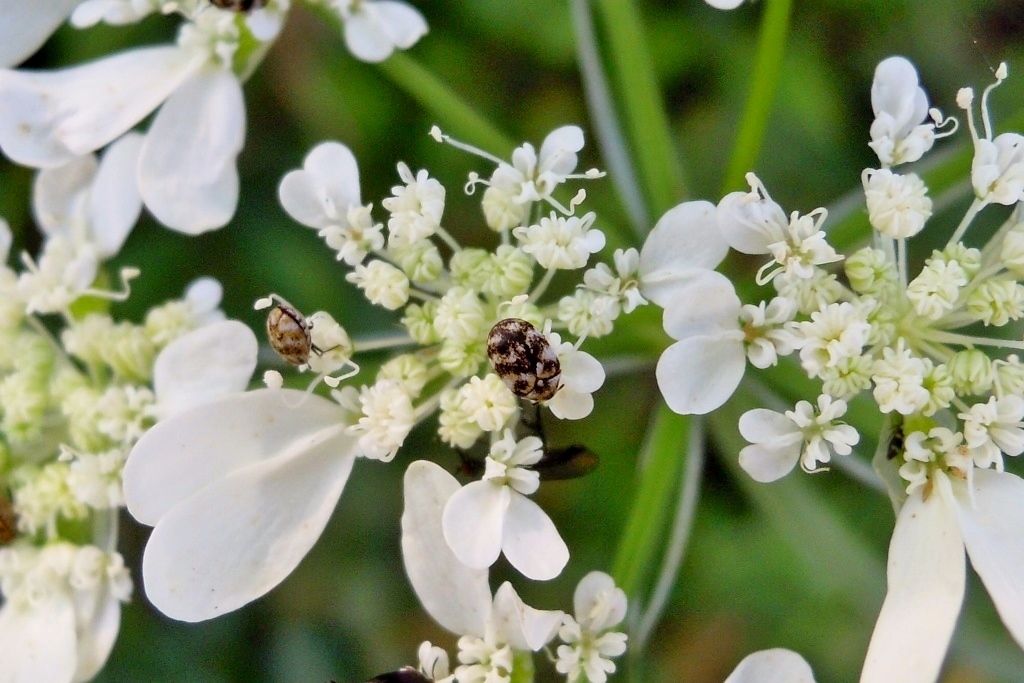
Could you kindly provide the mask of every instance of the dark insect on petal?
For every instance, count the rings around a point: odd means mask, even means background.
[[[599,463],[599,457],[583,445],[573,445],[565,448],[546,450],[541,460],[530,467],[538,472],[542,480],[564,480],[578,478],[586,475],[596,469]]]
[[[397,671],[378,675],[366,683],[432,683],[431,679],[427,677],[412,667],[404,667]]]
[[[534,402],[545,401],[553,397],[561,386],[561,371],[557,354],[545,336],[527,321],[515,318],[506,318],[493,325],[487,337],[487,352],[492,368],[513,394]]]

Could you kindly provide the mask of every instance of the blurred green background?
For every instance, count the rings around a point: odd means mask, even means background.
[[[243,189],[237,217],[226,229],[191,240],[162,228],[147,217],[132,235],[118,262],[143,268],[133,298],[116,311],[137,320],[149,305],[178,295],[192,278],[209,273],[226,285],[225,311],[259,328],[263,323],[250,304],[266,291],[278,291],[304,310],[327,309],[357,337],[394,330],[397,320],[365,304],[314,232],[291,222],[276,201],[276,184],[319,140],[336,139],[348,144],[359,158],[364,200],[378,204],[397,180],[396,161],[427,168],[449,186],[445,224],[463,243],[490,244],[476,201],[457,191],[470,169],[490,172],[486,165],[426,137],[437,118],[393,84],[380,68],[358,62],[345,49],[338,26],[297,2],[282,35],[246,88],[249,121],[246,147],[239,160]],[[855,681],[885,589],[884,558],[894,518],[888,499],[836,472],[756,488],[736,474],[736,419],[743,407],[733,402],[709,422],[720,437],[709,455],[696,526],[664,619],[645,653],[622,679],[696,682],[721,681],[745,654],[779,645],[804,653],[821,681]],[[428,638],[454,652],[454,641],[421,610],[404,577],[400,559],[401,473],[417,457],[455,464],[429,424],[418,429],[392,465],[360,460],[325,535],[291,577],[264,599],[210,624],[184,625],[165,619],[147,604],[138,575],[136,597],[125,612],[122,633],[100,681],[358,681],[414,661],[417,643]],[[866,144],[871,117],[869,90],[874,65],[889,54],[904,54],[917,64],[933,103],[952,114],[957,87],[986,85],[998,61],[1010,62],[1010,81],[992,98],[996,127],[1024,111],[1024,1],[798,0],[763,147],[755,169],[783,208],[804,211],[830,204],[859,186],[861,170],[876,161]],[[432,32],[409,53],[515,140],[539,141],[557,124],[580,122],[594,141],[580,81],[568,4],[560,0],[419,0]],[[640,356],[642,369],[614,375],[597,395],[597,408],[588,420],[552,434],[553,444],[586,443],[603,458],[598,472],[582,480],[546,484],[538,495],[570,545],[572,560],[561,578],[543,585],[515,579],[528,604],[570,610],[574,583],[592,568],[609,570],[636,486],[640,446],[658,398],[649,339],[660,339],[657,315],[651,311],[622,320],[620,342],[594,346],[605,354]],[[763,2],[720,13],[699,0],[638,1],[673,133],[684,165],[687,197],[717,200],[748,87]],[[971,574],[967,600],[943,681],[1024,681],[1024,657],[1004,631],[981,584]],[[132,28],[61,32],[26,66],[48,69],[171,37],[176,21],[158,16]],[[31,172],[3,162],[0,166],[0,213],[13,224],[19,248],[35,249],[38,242],[27,213]],[[600,227],[626,238],[626,217],[610,179],[587,185]],[[136,569],[147,532],[125,517],[122,551]],[[604,166],[597,145],[588,145],[581,167]],[[512,575],[501,562],[492,575],[492,586]],[[868,460],[875,445],[869,437],[857,457]],[[555,679],[543,665],[539,680]],[[962,136],[939,147],[963,145]]]

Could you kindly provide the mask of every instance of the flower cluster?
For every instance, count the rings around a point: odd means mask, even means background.
[[[726,253],[723,247],[711,259],[692,252],[670,256],[673,268],[687,273],[670,298],[650,297],[664,307],[664,328],[677,342],[665,351],[658,365],[658,382],[670,407],[681,413],[705,413],[723,404],[741,382],[747,364],[766,369],[791,355],[808,378],[820,383],[820,395],[783,412],[757,408],[742,415],[738,431],[751,443],[739,455],[740,464],[756,481],[769,482],[784,476],[798,463],[806,473],[825,469],[835,456],[848,456],[860,439],[858,431],[842,421],[850,400],[868,396],[888,422],[875,463],[900,511],[890,550],[889,592],[868,653],[862,681],[931,681],[937,675],[963,599],[965,547],[1012,634],[1024,647],[1024,615],[1018,597],[1022,588],[1012,564],[1022,548],[1010,531],[1024,515],[1024,480],[1004,471],[1004,457],[1024,453],[1024,366],[1016,353],[1024,347],[1010,324],[1024,317],[1024,221],[1018,208],[1024,197],[1024,137],[1015,133],[994,134],[987,107],[988,96],[1007,76],[1005,63],[995,72],[996,82],[982,92],[979,123],[971,88],[960,89],[955,102],[964,112],[975,150],[970,179],[975,198],[945,244],[927,254],[910,254],[909,239],[929,228],[934,206],[923,178],[903,167],[922,158],[939,138],[955,134],[960,125],[930,106],[913,65],[899,56],[879,63],[870,95],[875,115],[869,143],[880,164],[862,174],[868,218],[873,229],[871,243],[843,256],[828,241],[825,210],[785,213],[754,174],[747,174],[750,191],[727,194],[717,205],[696,201],[674,209],[690,213],[690,231],[764,261],[755,283],[774,287],[773,296],[754,305],[742,304],[730,280],[713,270]],[[983,238],[975,220],[987,208],[1001,223]],[[912,257],[924,260],[915,274]],[[662,239],[655,230],[647,245]]]
[[[208,0],[63,0],[4,10],[8,14],[0,24],[0,67],[16,64],[34,52],[66,17],[81,30],[102,23],[120,26],[137,22],[154,13],[177,14],[183,17],[175,44],[134,49],[82,65],[51,72],[0,69],[0,150],[15,162],[35,168],[53,168],[100,149],[117,140],[153,112],[157,112],[146,134],[132,143],[133,168],[120,179],[132,180],[148,210],[162,223],[178,231],[195,234],[222,227],[232,219],[238,200],[239,184],[236,161],[245,137],[245,113],[241,84],[258,65],[277,36],[289,9],[290,0],[269,0],[247,14],[219,8]],[[397,48],[410,48],[428,29],[419,12],[401,2],[366,0],[329,0],[328,5],[343,20],[346,43],[358,59],[381,62]]]
[[[586,264],[606,243],[594,213],[577,215],[586,193],[579,189],[566,203],[559,197],[566,182],[601,177],[600,171],[575,172],[584,137],[580,128],[568,125],[550,133],[538,149],[524,143],[506,162],[432,130],[434,138],[482,155],[496,166],[487,179],[472,173],[465,190],[471,194],[482,185],[482,218],[498,245],[492,250],[463,246],[443,227],[447,188],[427,172],[398,164],[399,182],[382,202],[387,223],[374,220],[373,206],[362,202],[356,159],[345,145],[328,141],[311,150],[303,166],[282,178],[279,195],[285,210],[300,223],[316,230],[369,301],[397,314],[404,332],[397,337],[354,340],[327,311],[305,315],[276,294],[256,302],[267,311],[268,340],[284,361],[315,376],[306,392],[284,388],[284,377],[273,369],[264,375],[267,388],[224,397],[160,422],[135,444],[125,470],[126,505],[137,520],[155,527],[142,560],[147,597],[166,614],[189,622],[208,619],[240,607],[271,589],[293,570],[323,530],[358,457],[390,463],[416,425],[437,414],[437,436],[462,455],[465,473],[481,477],[464,487],[437,466],[423,462],[410,466],[406,479],[407,508],[420,498],[432,510],[406,520],[406,560],[415,587],[423,570],[446,557],[447,569],[428,572],[460,596],[439,598],[417,588],[430,612],[451,614],[438,620],[461,638],[457,681],[506,680],[523,656],[544,646],[562,629],[561,669],[571,679],[603,680],[625,648],[625,636],[611,631],[624,617],[625,597],[605,580],[585,582],[577,595],[577,618],[528,610],[508,584],[492,596],[487,583],[488,568],[502,555],[527,578],[546,581],[560,575],[570,554],[551,518],[529,497],[538,491],[548,456],[539,425],[546,413],[567,421],[587,417],[606,374],[599,362],[580,348],[587,337],[608,334],[619,315],[647,302],[639,291],[639,254],[634,250],[614,254],[615,266]],[[406,350],[382,364],[372,383],[341,385],[360,371],[354,356],[390,348]],[[560,270],[580,274],[574,293],[545,302],[549,285]],[[426,644],[421,654],[421,671],[437,680],[448,676],[447,660]],[[330,398],[312,393],[321,382],[331,387]],[[408,548],[430,546],[418,556]]]
[[[33,210],[45,238],[36,258],[22,252],[20,270],[0,264],[3,306],[0,310],[0,519],[0,636],[8,652],[0,663],[0,679],[67,682],[91,679],[105,662],[118,633],[121,604],[131,597],[132,583],[117,548],[118,510],[125,505],[121,475],[130,449],[155,422],[220,395],[245,389],[255,366],[257,345],[254,334],[237,321],[227,321],[219,309],[221,290],[216,280],[202,279],[190,285],[184,297],[150,309],[141,323],[116,320],[107,310],[109,301],[126,299],[128,291],[108,291],[97,284],[107,279],[104,261],[118,252],[138,214],[139,203],[120,171],[135,146],[135,138],[126,138],[111,148],[100,162],[88,155],[36,175]],[[3,262],[7,260],[13,237],[5,224],[0,224]],[[228,354],[249,364],[247,368],[226,362]],[[138,273],[132,269],[123,269],[122,281]]]

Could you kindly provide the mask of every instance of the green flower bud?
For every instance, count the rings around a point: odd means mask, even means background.
[[[1020,395],[1024,394],[1024,365],[1016,354],[1012,354],[1004,360],[994,361],[993,366],[996,385],[1003,394],[1011,394]]]
[[[993,369],[991,359],[982,351],[975,349],[965,349],[956,353],[948,363],[948,370],[951,376],[953,388],[958,396],[982,395],[991,389],[993,382]]]
[[[931,417],[940,410],[949,407],[956,394],[952,375],[948,366],[944,364],[939,364],[931,368],[924,378],[922,385],[929,393],[929,399],[920,412],[925,416]]]
[[[174,300],[153,308],[147,313],[144,324],[145,333],[157,347],[162,348],[175,339],[192,330],[195,324],[195,316],[189,303],[179,300]]]
[[[133,381],[145,382],[150,378],[157,350],[156,346],[143,327],[121,322],[113,328],[108,337],[109,343],[101,349],[102,359],[108,365],[121,377]]]
[[[440,277],[444,269],[443,262],[438,248],[429,240],[420,240],[409,245],[392,249],[399,265],[412,282],[426,284],[434,282]]]
[[[434,318],[436,317],[438,302],[434,301],[427,301],[422,304],[410,304],[406,306],[401,323],[405,326],[411,337],[417,344],[426,346],[437,343],[439,339],[434,326]]]
[[[490,276],[484,284],[483,290],[487,293],[502,299],[507,299],[527,292],[533,279],[534,271],[534,260],[519,248],[509,245],[500,245],[491,259]]]
[[[46,413],[49,407],[50,397],[48,389],[48,377],[32,371],[19,371],[6,376],[0,383],[0,406],[3,410],[2,429],[9,441],[23,443],[37,438],[43,430]]]
[[[388,379],[398,381],[414,397],[418,396],[430,378],[429,366],[419,355],[410,353],[397,356],[383,365],[378,372],[377,381]]]
[[[948,262],[957,262],[968,278],[973,278],[979,271],[981,267],[982,256],[980,250],[976,248],[969,248],[960,242],[947,246],[941,253],[937,251],[933,253],[932,258],[941,258]]]
[[[844,263],[845,273],[852,289],[858,293],[867,294],[878,294],[884,290],[895,286],[897,279],[897,274],[893,265],[888,260],[882,250],[866,247],[857,251],[847,258]]]
[[[1020,277],[1024,276],[1024,222],[1016,224],[1005,236],[1000,248],[1000,260],[1004,267],[1016,276]]]
[[[486,345],[485,338],[463,341],[448,339],[443,341],[438,358],[439,363],[441,367],[455,377],[460,378],[475,375],[486,358]]]
[[[491,254],[482,249],[472,248],[467,248],[454,253],[449,262],[449,269],[455,283],[464,287],[476,290],[482,290],[492,275],[491,271],[492,267]]]
[[[1011,320],[1015,320],[1024,316],[1024,286],[1012,280],[1006,279],[992,279],[982,283],[968,295],[965,306],[968,312],[986,325],[997,326],[1003,326]]]

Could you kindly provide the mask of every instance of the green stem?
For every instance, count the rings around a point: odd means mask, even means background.
[[[789,30],[792,0],[765,0],[763,17],[754,65],[751,75],[750,91],[723,186],[723,193],[742,188],[745,174],[752,170],[757,161],[762,144],[769,115],[774,102]]]
[[[630,601],[635,599],[650,572],[661,543],[672,507],[672,500],[681,476],[690,424],[689,419],[675,414],[662,404],[657,409],[646,443],[640,456],[643,468],[631,511],[619,544],[612,572],[618,586],[625,591]]]
[[[438,118],[438,125],[444,130],[500,157],[506,157],[516,145],[512,139],[494,126],[483,116],[425,67],[404,52],[395,52],[389,59],[378,66],[391,81]]]
[[[648,198],[648,207],[650,215],[660,215],[680,201],[684,187],[684,172],[662,99],[641,18],[633,0],[596,0],[603,17],[603,27],[610,46],[610,57],[632,153]]]

